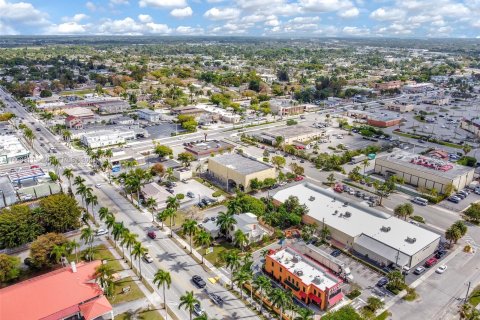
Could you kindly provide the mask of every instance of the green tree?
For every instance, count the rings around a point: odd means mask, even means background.
[[[52,252],[55,246],[63,246],[68,241],[63,235],[55,233],[48,233],[38,237],[30,246],[30,256],[31,266],[36,269],[50,268],[56,264],[55,256],[52,256]]]
[[[465,157],[471,150],[472,152],[472,146],[471,146],[468,144],[464,144],[462,146],[462,150],[463,150]]]
[[[148,251],[145,247],[144,248],[140,242],[136,242],[133,247],[132,254],[136,259],[137,257],[139,272],[140,281],[142,279],[141,260],[141,259]]]
[[[201,229],[197,234],[195,238],[195,242],[197,245],[202,247],[203,250],[204,248],[204,254],[202,254],[202,265],[204,262],[204,258],[206,251],[206,249],[210,246],[212,242],[212,238],[210,234],[210,233],[203,229]]]
[[[404,289],[405,286],[404,277],[400,271],[396,270],[393,271],[387,274],[387,278],[389,281],[388,286],[398,290],[400,290]]]
[[[470,220],[475,223],[478,223],[480,220],[480,203],[472,203],[468,208],[468,209],[464,211],[465,216]]]
[[[280,288],[276,288],[272,290],[271,291],[269,295],[269,299],[273,305],[275,307],[280,310],[280,319],[283,319],[283,313],[289,302],[288,296],[284,290]]]
[[[80,239],[85,242],[83,243],[87,246],[92,247],[94,239],[94,234],[93,229],[89,226],[81,230],[81,232]],[[89,257],[89,260],[92,260],[92,257]]]
[[[77,202],[74,198],[64,194],[56,194],[45,198],[40,201],[39,206],[42,212],[43,212],[42,223],[47,232],[57,232],[62,233],[79,228],[80,224],[81,212]]]
[[[185,294],[180,297],[180,303],[178,307],[180,310],[183,306],[183,308],[188,311],[190,316],[190,320],[192,320],[193,311],[196,304],[200,304],[199,300],[195,298],[193,291],[187,291]]]
[[[313,317],[315,314],[311,309],[307,308],[299,308],[297,311],[297,316],[293,319],[296,320],[313,320]]]
[[[4,284],[13,280],[17,279],[20,274],[21,269],[20,268],[20,258],[14,256],[10,256],[6,254],[0,254],[0,283]]]
[[[166,310],[167,309],[166,298],[166,288],[170,289],[171,284],[172,282],[170,272],[160,269],[155,273],[153,280],[153,284],[157,284],[157,289],[158,287],[162,286],[164,305],[164,309]],[[167,320],[168,314],[167,310],[165,313],[165,320]]]
[[[243,288],[249,279],[249,277],[248,273],[242,270],[240,272],[236,272],[233,278],[233,283],[235,283],[240,290],[241,296],[242,301],[243,299]]]
[[[331,185],[333,185],[334,184],[336,179],[335,180],[335,176],[334,173],[330,173],[328,177],[327,178],[328,183]]]
[[[173,154],[173,152],[171,148],[167,146],[158,144],[155,146],[154,153],[157,154],[160,158],[164,158],[168,156]]]
[[[69,187],[71,191],[72,189],[72,185],[71,180],[73,177],[73,170],[69,168],[67,168],[63,170],[63,174],[67,179],[69,183]]]
[[[362,320],[362,317],[357,313],[353,307],[349,306],[345,306],[333,312],[329,312],[322,317],[322,320]]]
[[[269,291],[271,290],[272,286],[270,281],[267,277],[263,275],[260,275],[255,278],[253,282],[253,286],[256,290],[260,291],[261,303],[261,307],[260,312],[262,311],[263,307],[263,303],[266,296]]]
[[[234,234],[233,237],[233,243],[239,247],[243,253],[246,245],[247,246],[249,242],[249,240],[248,235],[241,230],[242,229],[237,229]]]
[[[152,216],[152,222],[155,222],[155,212],[154,212],[156,205],[157,207],[157,202],[154,197],[150,197],[145,201],[145,205],[150,212],[151,212]]]
[[[240,268],[241,264],[241,260],[238,251],[234,250],[233,250],[226,252],[226,253],[222,258],[225,262],[227,268],[230,269],[230,276],[231,288],[233,288],[233,278],[234,272],[235,272]]]
[[[219,227],[220,231],[223,235],[227,235],[230,229],[233,225],[237,223],[232,213],[219,212],[218,217],[217,215],[216,225]]]
[[[198,231],[198,222],[192,219],[186,219],[182,225],[182,229],[183,233],[188,235],[189,239],[190,251],[190,255],[192,252],[192,242],[193,238]]]
[[[178,154],[178,158],[177,159],[182,163],[184,167],[189,167],[191,162],[192,162],[196,159],[195,158],[191,153],[187,152],[183,152],[183,153]]]

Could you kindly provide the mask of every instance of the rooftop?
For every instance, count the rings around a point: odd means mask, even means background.
[[[272,168],[271,166],[252,158],[235,153],[230,154],[220,155],[208,159],[210,161],[215,162],[227,167],[240,173],[245,175],[267,170]]]
[[[300,135],[306,135],[315,133],[319,133],[322,131],[320,130],[315,128],[299,125],[295,125],[293,126],[289,126],[268,130],[267,130],[261,133],[261,134],[275,137],[280,136],[284,137],[284,139],[289,139],[294,138]]]
[[[287,247],[269,255],[271,258],[278,262],[290,272],[300,278],[305,285],[309,285],[313,284],[323,291],[333,287],[342,281],[335,277],[319,264],[307,257],[290,247]]]
[[[95,269],[102,263],[99,261],[79,264],[76,267],[77,271],[73,272],[71,268],[67,267],[50,272],[5,288],[0,290],[0,319],[23,319],[28,320],[50,318],[60,319],[71,315],[76,311],[81,313],[80,305],[92,299],[97,298],[95,301],[99,302],[104,308],[90,306],[87,311],[88,315],[83,315],[88,319],[93,319],[105,313],[110,311],[112,308],[106,299],[102,299],[103,293],[98,284],[94,280]],[[102,314],[95,312],[101,309]]]
[[[79,117],[94,116],[94,113],[89,109],[82,107],[75,107],[73,108],[69,108],[64,110],[64,114],[65,113],[70,116]]]
[[[226,149],[233,149],[234,145],[231,144],[224,141],[218,140],[209,140],[207,141],[203,141],[196,143],[188,143],[185,147],[185,149],[195,154],[210,154],[210,153]]]
[[[326,224],[352,237],[358,237],[363,234],[377,240],[383,244],[396,249],[410,256],[421,250],[426,246],[439,239],[439,235],[399,219],[388,214],[369,207],[365,204],[357,203],[350,203],[350,200],[336,194],[330,189],[325,189],[309,183],[303,183],[281,190],[274,195],[274,199],[283,203],[290,196],[294,196],[298,197],[299,201],[307,206],[309,210],[308,215],[319,221],[325,221]],[[407,241],[407,239],[416,239],[413,241]]]
[[[395,149],[395,152],[377,158],[377,160],[389,161],[407,168],[406,170],[414,170],[419,171],[433,175],[451,179],[455,179],[459,176],[474,170],[473,168],[453,163],[443,160],[426,156],[414,154],[404,150],[399,149]]]
[[[161,115],[157,112],[146,108],[137,110],[139,112],[150,115]]]

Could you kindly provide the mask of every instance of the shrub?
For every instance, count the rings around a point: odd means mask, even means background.
[[[346,296],[350,299],[352,300],[361,295],[361,291],[359,289],[355,289],[353,290],[349,293]]]
[[[420,223],[425,223],[425,219],[423,217],[416,215],[411,218],[411,219]]]
[[[216,191],[212,193],[212,197],[216,198],[221,196],[222,194],[222,192],[220,191]]]
[[[183,200],[185,197],[185,195],[181,193],[180,193],[176,195],[176,198],[179,200]]]

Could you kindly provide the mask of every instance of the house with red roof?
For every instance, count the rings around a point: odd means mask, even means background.
[[[54,320],[67,319],[72,320],[79,319],[92,320],[101,317],[105,319],[113,319],[113,309],[96,280],[94,275],[96,268],[101,265],[101,260],[76,265],[73,261],[71,266],[65,267],[2,289],[0,291],[0,319],[45,320]]]

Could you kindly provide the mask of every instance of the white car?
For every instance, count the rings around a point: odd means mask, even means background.
[[[103,229],[98,229],[96,232],[97,237],[98,236],[105,235],[109,232],[107,230]]]
[[[95,184],[96,189],[97,188],[101,188],[102,185],[100,184]]]
[[[442,274],[447,270],[447,266],[446,265],[442,265],[440,266],[436,269],[436,273]]]
[[[145,253],[143,257],[146,262],[148,263],[152,263],[153,261],[152,257],[148,254],[150,253]]]

